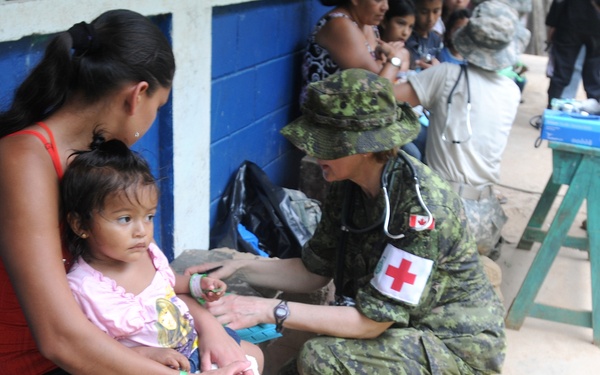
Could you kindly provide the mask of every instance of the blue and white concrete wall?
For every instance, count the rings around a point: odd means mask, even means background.
[[[161,115],[172,118],[172,192],[163,192],[170,195],[173,213],[168,223],[171,249],[163,249],[171,258],[186,249],[208,249],[210,225],[214,217],[217,203],[231,175],[244,160],[251,160],[263,168],[275,183],[288,187],[296,180],[298,155],[278,133],[279,129],[298,115],[297,100],[299,85],[301,50],[315,21],[326,10],[315,0],[173,0],[0,0],[0,67],[4,70],[0,76],[3,81],[12,78],[15,82],[0,82],[1,90],[14,86],[23,72],[23,64],[11,65],[12,54],[3,54],[7,48],[24,48],[25,59],[39,57],[39,50],[27,51],[28,46],[14,42],[36,34],[45,35],[59,32],[82,20],[89,21],[108,9],[124,8],[133,10],[148,16],[169,15],[171,23],[170,33],[177,64],[170,113]]]

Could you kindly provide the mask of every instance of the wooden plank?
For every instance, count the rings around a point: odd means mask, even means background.
[[[591,269],[592,305],[593,344],[600,346],[600,158],[594,158],[593,162],[595,164],[591,178],[591,185],[587,197],[588,216],[587,231],[589,240],[590,252],[589,256]]]
[[[542,304],[534,303],[529,313],[529,316],[541,319],[562,323],[584,327],[592,327],[592,313],[589,311],[578,311]]]
[[[528,239],[529,234],[533,233],[532,229],[540,229],[544,222],[556,197],[561,185],[554,182],[553,176],[552,174],[535,208],[524,232],[516,247],[522,249],[530,250],[534,242]]]

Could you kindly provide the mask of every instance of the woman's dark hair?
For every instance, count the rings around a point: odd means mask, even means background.
[[[5,112],[0,113],[0,137],[13,133],[46,118],[58,109],[70,98],[76,94],[87,104],[92,104],[129,82],[147,81],[149,85],[148,92],[149,96],[160,87],[171,87],[175,69],[174,56],[168,40],[158,27],[147,18],[137,13],[127,10],[112,10],[104,13],[89,24],[82,23],[76,25],[67,32],[63,32],[55,36],[46,47],[43,58],[17,89],[11,107]],[[81,46],[81,39],[78,35],[87,30],[87,45]]]
[[[349,2],[351,0],[320,0],[320,3],[325,6],[338,6],[343,5]]]
[[[96,135],[91,151],[77,151],[73,153],[74,158],[67,168],[61,183],[62,215],[65,223],[63,231],[70,251],[74,258],[84,255],[87,251],[86,241],[80,237],[80,233],[74,233],[67,223],[67,216],[71,215],[79,220],[82,228],[89,229],[92,212],[103,210],[107,197],[120,193],[125,194],[128,200],[134,201],[138,199],[137,192],[139,187],[150,187],[158,193],[158,186],[145,159],[130,149],[122,141],[115,139],[104,141],[102,136]]]
[[[409,15],[416,15],[416,9],[414,4],[412,0],[389,0],[388,2],[389,8],[384,15],[384,19],[387,21],[394,17],[403,17]]]
[[[471,11],[467,8],[462,8],[454,10],[449,16],[445,23],[444,44],[450,48],[453,44],[452,43],[452,30],[457,22],[458,21],[464,19],[469,19],[471,16]]]
[[[398,147],[394,147],[393,149],[373,153],[373,158],[374,156],[375,160],[381,163],[385,163],[389,160],[396,157],[398,155],[399,149]]]

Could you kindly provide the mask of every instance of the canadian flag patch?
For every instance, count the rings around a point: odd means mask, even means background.
[[[413,229],[420,231],[427,229],[431,230],[435,229],[435,220],[432,216],[431,221],[431,223],[427,227],[428,216],[419,215],[415,214],[411,214],[410,217],[409,222],[409,226]]]
[[[418,304],[432,270],[433,262],[432,260],[420,257],[397,248],[388,243],[378,263],[373,277],[370,284],[383,294],[391,298],[415,305]]]

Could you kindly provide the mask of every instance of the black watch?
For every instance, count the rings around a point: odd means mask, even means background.
[[[284,300],[281,300],[279,304],[275,306],[274,311],[273,309],[275,320],[276,328],[276,332],[281,332],[283,325],[284,321],[289,317],[290,313],[289,307],[288,306],[288,302]]]

